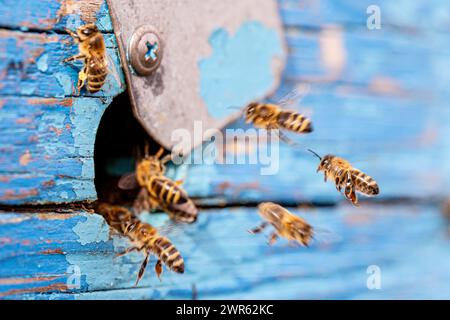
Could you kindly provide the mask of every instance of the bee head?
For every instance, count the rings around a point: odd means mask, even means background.
[[[245,117],[246,121],[251,121],[251,120],[255,114],[258,104],[259,103],[251,103],[246,107],[245,112]]]
[[[326,155],[323,157],[319,156],[317,153],[310,149],[307,150],[317,157],[320,161],[319,165],[317,169],[317,172],[325,170],[325,169],[334,157],[333,155]]]
[[[323,171],[327,168],[331,161],[334,157],[334,155],[325,155],[321,160],[318,167],[317,172],[322,171]]]
[[[82,41],[90,37],[95,34],[99,31],[96,25],[94,24],[88,24],[83,26],[82,26],[77,29],[77,33],[79,37]]]

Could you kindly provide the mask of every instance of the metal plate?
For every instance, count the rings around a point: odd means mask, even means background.
[[[135,115],[152,137],[169,150],[180,142],[172,138],[175,130],[185,129],[186,134],[190,133],[190,143],[183,146],[183,150],[187,150],[199,144],[205,138],[198,132],[206,132],[210,128],[219,129],[238,116],[229,106],[244,106],[250,101],[263,98],[269,94],[277,87],[284,64],[285,56],[285,47],[278,7],[275,0],[173,0],[169,1],[161,0],[134,1],[130,0],[108,0],[115,33],[117,37],[124,70]],[[156,29],[165,49],[161,64],[150,76],[139,76],[130,65],[127,51],[134,33],[138,28],[147,25]]]

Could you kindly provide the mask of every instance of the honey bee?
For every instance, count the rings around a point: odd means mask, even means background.
[[[265,202],[258,205],[259,213],[261,217],[265,220],[261,225],[249,231],[249,232],[254,234],[259,233],[265,229],[270,224],[276,229],[271,235],[269,239],[269,245],[273,245],[280,236],[285,238],[290,241],[296,242],[307,247],[308,247],[313,237],[313,227],[303,219],[293,214],[286,209],[279,205],[271,202]]]
[[[147,223],[142,222],[127,209],[123,207],[111,205],[104,203],[98,206],[98,212],[104,216],[110,226],[129,238],[133,242],[132,246],[123,252],[118,254],[117,257],[135,251],[143,251],[145,254],[145,258],[141,265],[135,285],[136,287],[143,276],[149,260],[150,254],[154,254],[158,259],[154,270],[161,281],[162,267],[163,264],[173,271],[180,274],[184,273],[184,261],[180,253],[170,240],[158,234],[158,232],[154,227]]]
[[[347,199],[352,202],[353,205],[358,206],[358,200],[356,192],[369,196],[374,196],[379,194],[379,188],[376,181],[371,177],[357,169],[353,168],[349,162],[343,159],[333,155],[325,155],[323,158],[313,151],[308,149],[313,154],[320,159],[320,163],[317,169],[317,172],[324,171],[324,181],[326,182],[328,178],[332,179],[334,182],[338,191],[342,193],[342,189],[344,189],[344,194]]]
[[[99,91],[105,82],[108,71],[108,62],[105,43],[103,36],[95,24],[88,24],[80,27],[76,31],[76,33],[70,30],[66,30],[69,34],[79,46],[79,54],[76,55],[63,60],[64,63],[77,60],[82,60],[84,65],[78,76],[77,89],[80,91],[86,84],[87,90],[91,93],[95,93]]]
[[[118,185],[122,189],[133,189],[140,186],[141,189],[135,201],[133,206],[137,212],[159,208],[166,212],[173,220],[186,223],[192,223],[197,220],[198,210],[193,202],[189,197],[186,191],[181,187],[182,181],[174,181],[164,176],[166,168],[165,163],[169,161],[170,156],[160,159],[164,150],[162,147],[157,154],[153,156],[149,156],[147,150],[143,159],[138,161],[135,172],[121,178]]]
[[[294,132],[303,134],[313,132],[312,121],[296,111],[280,109],[279,105],[258,103],[254,102],[249,104],[245,109],[245,119],[246,123],[252,123],[255,127],[269,130],[274,129],[283,129]]]

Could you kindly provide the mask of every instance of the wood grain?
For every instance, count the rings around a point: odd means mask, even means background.
[[[115,253],[123,251],[129,244],[128,240],[112,234],[101,216],[80,211],[65,213],[0,213],[0,294],[2,298],[53,299],[191,299],[194,283],[200,299],[294,299],[303,298],[312,299],[325,298],[329,299],[430,298],[448,298],[449,286],[449,274],[448,231],[438,210],[431,206],[367,206],[359,210],[345,205],[334,208],[294,210],[318,229],[317,242],[309,248],[291,247],[283,239],[272,247],[266,245],[266,235],[251,235],[247,231],[261,221],[254,208],[225,209],[202,211],[196,224],[173,229],[168,235],[183,255],[186,263],[186,272],[182,276],[164,270],[162,283],[158,280],[153,271],[155,259],[151,259],[147,272],[137,288],[132,288],[143,256],[138,253],[115,259]],[[367,290],[367,269],[372,264],[381,268],[382,290]],[[79,268],[81,275],[79,290],[67,288],[67,280],[74,274],[75,266]],[[161,214],[142,217],[157,226],[165,226],[167,217]]]

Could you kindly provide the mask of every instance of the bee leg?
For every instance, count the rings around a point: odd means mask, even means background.
[[[171,154],[166,155],[164,158],[162,158],[160,162],[164,165],[165,164],[171,160]]]
[[[176,183],[175,184],[178,186],[182,185],[184,182],[184,180],[178,180],[174,182]]]
[[[293,146],[297,144],[292,140],[287,137],[282,131],[279,131],[278,134],[280,140],[288,144],[289,145]]]
[[[150,209],[153,210],[158,208],[159,206],[158,200],[157,202],[155,199],[151,198],[149,199],[150,205]]]
[[[85,65],[81,71],[79,73],[78,77],[78,81],[77,88],[79,92],[83,87],[84,86],[87,79],[87,65],[85,62]]]
[[[162,263],[160,259],[159,259],[156,264],[155,267],[155,271],[160,281],[163,281],[161,280],[162,268]]]
[[[140,251],[141,249],[137,247],[129,247],[131,248],[127,248],[126,250],[115,255],[115,258],[118,258],[119,257],[127,254],[134,251]]]
[[[269,239],[268,244],[270,246],[271,246],[275,243],[278,238],[278,234],[274,232],[275,233],[272,233]]]
[[[74,32],[71,30],[66,28],[65,31],[77,42],[81,41],[80,40],[79,36]]]
[[[147,265],[148,263],[150,254],[148,252],[144,260],[141,265],[138,276],[136,281],[135,285],[136,287],[143,276]]]
[[[268,225],[268,223],[266,222],[261,223],[259,226],[258,226],[250,230],[247,231],[252,234],[256,234],[262,232]]]
[[[86,58],[85,55],[81,54],[77,54],[79,55],[75,55],[71,57],[67,58],[63,60],[63,63],[65,63],[77,60],[82,60]]]
[[[358,201],[352,180],[350,171],[348,171],[347,174],[346,184],[345,187],[345,192],[344,192],[347,199],[351,201],[354,206],[358,206]]]

